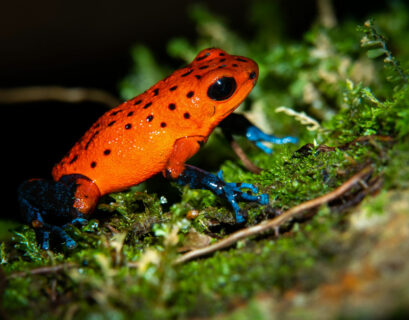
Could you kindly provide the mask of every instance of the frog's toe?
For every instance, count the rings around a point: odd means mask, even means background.
[[[86,226],[84,225],[88,224],[88,220],[84,218],[80,217],[76,217],[78,218],[73,219],[70,224],[82,226]]]
[[[240,189],[250,189],[252,193],[257,193],[259,192],[257,186],[256,188],[253,184],[247,183],[237,183],[237,187]]]
[[[67,233],[63,228],[56,226],[54,226],[53,229],[53,233],[57,236],[60,241],[60,244],[64,247],[68,249],[72,249],[76,247],[77,244],[76,243]]]
[[[41,245],[41,248],[45,250],[50,250],[50,239],[52,237],[53,245],[58,244],[68,249],[72,249],[76,247],[76,243],[67,233],[64,229],[60,227],[47,224],[44,224],[40,227],[35,227],[35,231]]]
[[[264,145],[262,141],[256,141],[255,144],[257,147],[265,153],[267,154],[271,154],[273,153],[273,149],[268,147],[265,145]]]
[[[220,170],[217,177],[224,182],[224,191],[227,199],[230,203],[235,211],[236,219],[237,223],[241,223],[245,221],[246,214],[243,214],[243,210],[238,206],[237,201],[256,202],[262,205],[265,205],[269,203],[269,198],[267,194],[256,195],[252,193],[258,193],[258,188],[252,184],[248,183],[227,183],[223,181],[222,173]],[[245,191],[242,189],[247,189],[250,191]]]
[[[45,250],[49,250],[50,249],[50,245],[49,241],[50,237],[50,233],[51,232],[40,229],[41,230],[36,230],[36,232],[39,238],[40,238],[41,248]]]
[[[262,205],[266,205],[269,204],[269,196],[266,194],[262,194],[258,196],[257,197],[257,202]]]
[[[262,205],[267,205],[269,202],[269,198],[267,194],[262,194],[256,195],[250,194],[246,192],[237,190],[238,191],[234,191],[237,192],[239,200],[250,202],[256,202]]]
[[[255,202],[263,205],[268,204],[268,195],[264,194],[256,194],[260,191],[253,184],[247,183],[226,183],[223,178],[223,173],[221,170],[215,175],[195,167],[186,164],[184,171],[178,177],[177,182],[184,185],[188,184],[193,188],[210,190],[217,195],[225,198],[234,210],[237,223],[241,223],[246,221],[247,214],[241,209],[238,203],[239,201]]]
[[[50,250],[50,238],[52,238],[53,245],[60,245],[68,249],[72,249],[76,247],[76,243],[68,234],[64,229],[68,225],[65,225],[62,227],[44,222],[40,214],[38,213],[35,220],[32,220],[31,224],[33,227],[41,244],[41,248],[45,250]],[[73,220],[73,222],[80,223],[84,223],[85,219],[78,218]]]

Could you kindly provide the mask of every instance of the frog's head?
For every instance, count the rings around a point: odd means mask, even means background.
[[[190,98],[188,93],[190,113],[193,119],[197,118],[211,130],[222,120],[235,110],[243,101],[248,95],[255,85],[257,81],[259,72],[257,63],[248,58],[239,56],[231,55],[220,49],[214,48],[209,48],[201,51],[196,57],[191,64],[182,69],[177,71],[174,75],[184,82],[184,88],[191,87],[192,96]]]

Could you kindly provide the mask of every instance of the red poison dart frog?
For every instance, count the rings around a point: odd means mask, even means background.
[[[64,229],[66,225],[73,224],[83,225],[96,206],[100,197],[106,194],[119,191],[140,183],[160,172],[167,178],[172,179],[180,184],[200,189],[207,189],[219,196],[226,198],[234,210],[237,224],[245,221],[245,212],[238,206],[239,201],[257,202],[262,205],[268,204],[268,196],[264,194],[254,195],[258,193],[258,189],[250,183],[228,183],[223,180],[221,171],[216,175],[184,163],[200,149],[216,126],[221,126],[224,133],[244,135],[264,151],[268,153],[272,150],[263,145],[262,141],[277,143],[295,143],[297,138],[287,137],[282,139],[266,134],[249,122],[244,116],[232,113],[248,95],[256,83],[258,76],[258,65],[249,58],[227,54],[224,50],[212,48],[201,51],[191,64],[175,72],[140,95],[110,110],[100,117],[59,163],[52,170],[53,181],[38,179],[25,181],[19,188],[18,198],[25,221],[34,228],[44,250],[50,248],[50,238],[70,248],[76,247],[76,243]],[[249,189],[254,194],[249,194],[241,189]]]

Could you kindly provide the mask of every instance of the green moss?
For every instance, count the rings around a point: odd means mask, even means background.
[[[334,239],[333,229],[340,217],[332,216],[328,210],[322,210],[307,228],[300,226],[296,227],[294,233],[291,237],[281,237],[277,239],[272,238],[247,244],[240,249],[231,249],[227,251],[217,253],[213,256],[205,260],[192,262],[184,265],[178,273],[177,283],[178,289],[175,296],[172,300],[175,306],[189,304],[188,313],[197,310],[206,310],[206,314],[222,311],[235,299],[247,299],[257,292],[269,290],[282,292],[301,280],[311,284],[319,279],[319,274],[312,274],[314,268],[323,257],[320,246]],[[327,247],[324,260],[331,258]],[[308,274],[308,279],[303,277]]]
[[[401,140],[392,148],[388,152],[388,157],[389,161],[388,165],[385,169],[385,173],[386,183],[388,189],[409,189],[409,140],[407,136]]]

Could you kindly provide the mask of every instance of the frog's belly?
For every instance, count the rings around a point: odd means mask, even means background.
[[[80,174],[85,176],[95,182],[100,191],[101,195],[122,190],[142,182],[164,169],[173,150],[173,142],[171,138],[161,134],[154,137],[138,138],[139,143],[132,143],[132,140],[124,140],[119,138],[114,140],[105,140],[102,134],[98,139],[94,139],[93,143],[85,151],[82,143],[78,143],[60,163],[55,166],[52,173],[55,180],[59,180],[61,176],[71,174]]]

